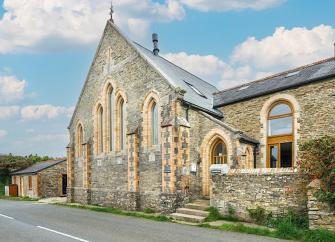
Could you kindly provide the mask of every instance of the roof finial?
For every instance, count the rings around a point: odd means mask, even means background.
[[[113,24],[114,23],[113,16],[114,12],[113,1],[111,1],[110,15],[111,16],[110,20]]]

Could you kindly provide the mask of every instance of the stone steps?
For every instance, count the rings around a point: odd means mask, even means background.
[[[209,206],[202,204],[194,203],[190,203],[188,204],[187,205],[186,203],[185,208],[192,209],[200,210],[204,211],[209,208]]]
[[[171,214],[172,217],[177,220],[182,221],[194,223],[200,223],[204,222],[204,221],[206,217],[200,216],[191,215],[187,214],[179,213],[175,213]]]
[[[186,204],[184,208],[178,208],[176,212],[170,215],[176,220],[179,221],[194,223],[200,223],[204,222],[207,217],[209,213],[210,212],[204,211],[209,208],[209,200],[203,200],[197,199],[199,200],[196,200],[191,203]]]
[[[198,216],[207,217],[209,213],[209,212],[201,210],[192,209],[184,208],[178,208],[176,212],[178,213],[191,215]]]

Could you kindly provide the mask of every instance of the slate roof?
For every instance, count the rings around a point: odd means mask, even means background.
[[[49,160],[51,161],[40,162],[33,165],[27,168],[11,173],[11,175],[20,175],[31,174],[35,174],[41,171],[49,168],[58,164],[67,161],[65,160]]]
[[[222,113],[220,111],[213,108],[213,93],[218,92],[218,89],[214,86],[174,64],[167,60],[161,56],[153,54],[152,50],[146,48],[135,42],[133,42],[135,47],[140,54],[156,69],[167,79],[172,86],[181,88],[186,91],[184,98],[185,102],[205,111],[205,112],[213,114],[219,117],[222,117]],[[203,96],[198,94],[192,87],[192,86],[196,88]]]
[[[238,102],[245,100],[272,93],[296,87],[314,82],[325,79],[335,76],[335,57],[327,59],[294,69],[252,82],[247,83],[236,87],[218,92],[214,94],[214,107],[219,107]]]

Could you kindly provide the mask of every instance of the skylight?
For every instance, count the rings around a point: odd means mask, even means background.
[[[294,76],[300,73],[300,71],[295,71],[297,72],[292,72],[287,74],[285,77],[286,78]]]
[[[185,81],[184,81],[192,90],[200,96],[204,98],[207,98],[203,93],[194,86],[191,84]]]
[[[244,90],[250,87],[250,85],[246,85],[248,86],[243,86],[238,89],[240,90]]]

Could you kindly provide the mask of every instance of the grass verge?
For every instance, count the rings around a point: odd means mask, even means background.
[[[225,224],[218,226],[213,226],[207,223],[196,225],[200,227],[212,229],[216,229],[224,231],[236,232],[240,233],[257,235],[290,240],[298,240],[304,242],[335,242],[335,233],[325,230],[313,230],[301,229],[295,226],[288,222],[281,222],[276,229],[277,230],[273,230],[266,228],[249,227],[239,223],[231,224]],[[142,218],[155,221],[166,222],[173,222],[173,220],[168,217],[164,215],[149,214],[144,212],[127,211],[119,209],[108,207],[104,207],[92,205],[70,204],[63,203],[59,203],[55,205],[62,206],[79,209],[92,210],[90,211],[109,213],[117,215],[129,216],[133,217]],[[212,220],[215,216],[215,212],[212,211],[213,215]]]
[[[143,212],[127,211],[115,208],[98,206],[92,205],[71,204],[61,203],[57,203],[56,205],[60,206],[64,206],[73,208],[84,209],[93,211],[98,212],[111,213],[111,214],[127,216],[142,218],[155,221],[163,222],[172,221],[170,218],[164,215],[158,215],[145,213]]]
[[[26,197],[15,197],[0,195],[0,200],[6,200],[21,201],[38,201],[38,199]]]
[[[292,224],[281,224],[276,230],[272,230],[265,228],[261,228],[249,227],[239,223],[233,224],[224,224],[220,226],[213,226],[207,223],[204,223],[197,226],[199,227],[203,227],[212,229],[216,229],[226,231],[257,235],[289,240],[294,240],[304,242],[335,242],[335,233],[331,232],[327,230],[316,230],[300,229],[296,227],[292,226]]]

